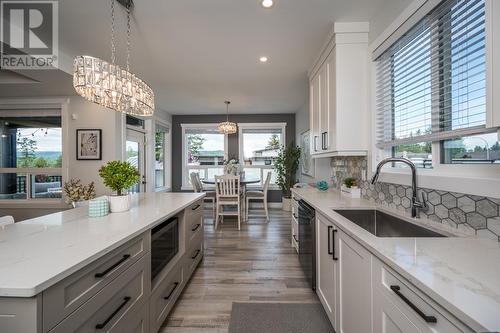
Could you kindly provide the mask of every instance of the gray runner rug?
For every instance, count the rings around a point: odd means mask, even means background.
[[[228,333],[333,333],[335,332],[331,325],[327,316],[320,304],[274,303],[233,303]]]

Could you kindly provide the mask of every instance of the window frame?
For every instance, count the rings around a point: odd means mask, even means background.
[[[441,164],[441,141],[432,142],[432,169],[418,169],[418,185],[422,187],[483,196],[499,197],[498,188],[500,188],[500,164]],[[391,43],[387,44],[387,40],[395,41],[406,31],[401,31],[401,27],[407,30],[411,29],[427,12],[423,12],[418,5],[421,1],[415,0],[370,46],[370,50],[375,54],[381,54],[384,48],[390,47]],[[486,59],[486,124],[484,132],[487,133],[495,130],[491,123],[493,115],[493,92],[492,85],[493,49],[500,47],[493,44],[491,37],[493,27],[492,20],[492,4],[490,0],[486,0],[486,22],[485,26],[487,39],[485,47]],[[377,67],[374,55],[371,65],[371,126],[372,130],[371,137],[372,145],[371,167],[373,175],[379,162],[387,157],[387,150],[377,147],[377,136],[376,129],[378,119],[377,110]],[[382,170],[379,181],[403,185],[408,185],[412,182],[407,168],[398,168],[387,164]],[[425,8],[430,10],[436,5],[441,1],[434,1],[433,5]],[[500,129],[497,129],[498,138],[500,142]],[[413,23],[408,25],[408,21]]]
[[[273,123],[238,123],[238,140],[240,164],[244,158],[244,154],[243,131],[246,129],[281,129],[282,133],[280,141],[280,145],[286,145],[286,122],[277,122]],[[261,166],[263,165],[249,166],[243,165],[243,168],[252,168],[261,169],[261,184],[251,184],[247,185],[247,188],[262,188],[265,178],[264,174],[264,170],[273,170],[275,166]],[[269,189],[277,190],[280,189],[278,185],[274,184],[270,184]]]
[[[26,175],[27,191],[25,199],[0,199],[0,208],[19,208],[23,207],[44,208],[62,208],[66,207],[64,193],[62,194],[61,198],[32,198],[28,188],[31,187],[31,177],[38,174],[61,175],[61,184],[62,186],[69,176],[68,164],[69,146],[68,144],[69,132],[68,112],[69,98],[11,98],[7,99],[0,99],[0,110],[31,109],[35,108],[40,110],[49,109],[59,109],[61,118],[61,140],[62,166],[59,168],[0,168],[0,173],[22,173]]]
[[[171,149],[172,127],[171,123],[160,119],[155,118],[153,121],[153,126],[151,138],[152,144],[151,143],[152,149],[151,169],[152,181],[152,190],[155,192],[165,192],[171,190],[171,158],[172,160]],[[170,129],[165,134],[163,146],[163,152],[164,180],[164,186],[156,186],[155,172],[156,154],[156,135],[157,125]]]
[[[208,169],[213,166],[208,165],[202,166],[187,166],[187,153],[186,130],[189,129],[217,129],[217,123],[200,123],[194,124],[188,123],[190,124],[180,124],[181,128],[181,132],[182,156],[182,177],[181,190],[193,190],[193,186],[188,182],[189,172],[190,169]],[[228,158],[228,134],[220,134],[224,136],[224,159]],[[207,186],[207,188],[211,188],[214,186]]]

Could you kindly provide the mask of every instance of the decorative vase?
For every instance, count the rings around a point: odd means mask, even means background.
[[[128,195],[120,195],[122,196],[114,195],[108,196],[109,205],[111,213],[115,213],[124,212],[129,210],[131,205],[130,199],[130,195],[126,194]]]
[[[287,198],[283,197],[282,200],[282,210],[285,211],[291,211],[291,198]]]
[[[361,196],[361,190],[359,187],[355,186],[350,187],[350,188],[344,185],[341,185],[341,194],[353,198],[360,198]]]
[[[71,202],[72,207],[75,208],[88,206],[89,203],[88,200],[86,201],[81,201]]]

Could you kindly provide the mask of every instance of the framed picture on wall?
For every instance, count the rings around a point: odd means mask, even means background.
[[[102,129],[76,129],[77,141],[77,160],[102,160],[102,141],[101,143]]]
[[[311,154],[310,147],[311,149],[310,142],[310,129],[300,134],[300,147],[302,152],[301,157],[301,174],[307,176],[314,177],[314,159],[312,159]]]

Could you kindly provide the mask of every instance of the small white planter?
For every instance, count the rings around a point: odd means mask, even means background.
[[[283,196],[282,201],[282,210],[285,211],[291,211],[291,198],[284,198]]]
[[[352,198],[360,198],[361,196],[361,189],[358,187],[352,186],[354,187],[349,188],[344,185],[341,186],[341,191],[342,195],[348,196]]]
[[[130,195],[126,194],[128,195],[117,196],[119,195],[114,195],[108,196],[108,200],[111,213],[115,213],[124,212],[129,210],[131,205],[131,200]]]

